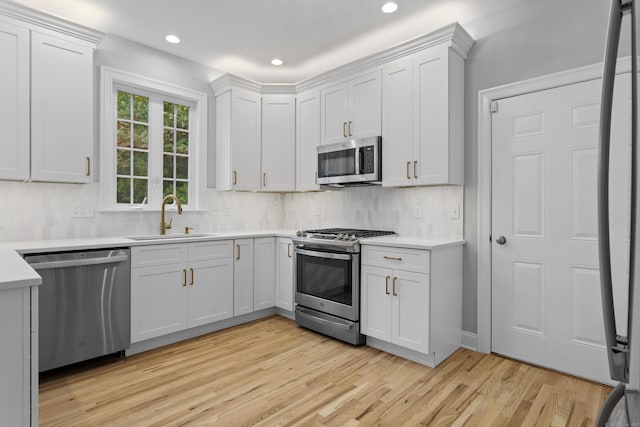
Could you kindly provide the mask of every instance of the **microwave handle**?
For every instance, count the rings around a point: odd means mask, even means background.
[[[364,174],[364,154],[363,147],[358,147],[358,157],[357,155],[358,162],[357,169],[361,175]]]

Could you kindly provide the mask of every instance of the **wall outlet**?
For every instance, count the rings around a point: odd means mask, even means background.
[[[460,219],[460,209],[461,211],[460,205],[456,205],[451,211],[451,219]]]
[[[93,206],[87,205],[80,205],[72,207],[71,213],[71,217],[74,218],[89,218],[94,217],[94,210]]]
[[[315,213],[316,217],[321,217],[322,215],[322,208],[320,203],[316,203],[315,206]]]
[[[224,210],[224,214],[225,216],[229,216],[231,215],[231,211],[229,207],[226,207]]]
[[[417,219],[423,218],[422,217],[423,215],[421,206],[420,205],[416,205],[413,210],[413,217]]]
[[[219,209],[216,207],[214,207],[209,211],[209,215],[212,216],[219,216],[220,214]]]

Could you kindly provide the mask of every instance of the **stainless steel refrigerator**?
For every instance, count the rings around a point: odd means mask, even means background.
[[[636,3],[640,0],[611,0],[611,4],[604,62],[600,131],[599,163],[598,168],[598,221],[600,274],[603,312],[607,352],[611,379],[619,383],[609,396],[600,410],[596,426],[640,426],[640,284],[640,253],[637,246],[639,235],[637,198],[638,200],[638,126],[637,83],[638,61],[636,47],[638,43],[636,31],[638,16]],[[609,169],[621,166],[609,163],[611,124],[612,120],[613,90],[621,31],[623,25],[629,25],[631,37],[632,86],[631,101],[632,114],[631,135],[630,219],[628,285],[628,308],[626,318],[623,324],[616,324],[616,318],[612,277],[611,246],[623,243],[610,240],[609,213]]]

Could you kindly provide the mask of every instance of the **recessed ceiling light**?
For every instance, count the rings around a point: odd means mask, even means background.
[[[178,36],[171,34],[170,34],[165,37],[165,40],[170,43],[175,44],[180,43],[180,39]]]
[[[283,61],[281,59],[275,58],[276,59],[272,59],[271,62],[272,65],[279,66],[283,64]]]
[[[392,2],[387,2],[381,8],[384,13],[391,13],[395,12],[398,8],[398,6],[396,3]]]

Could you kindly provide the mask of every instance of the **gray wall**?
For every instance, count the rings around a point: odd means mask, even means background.
[[[465,26],[476,39],[466,61],[465,120],[465,237],[469,242],[465,249],[464,264],[464,275],[463,330],[477,332],[477,210],[478,206],[477,191],[477,144],[478,92],[485,89],[595,63],[602,61],[606,34],[609,0],[529,0],[520,3],[509,10]],[[628,43],[620,46],[622,54],[628,54]]]

